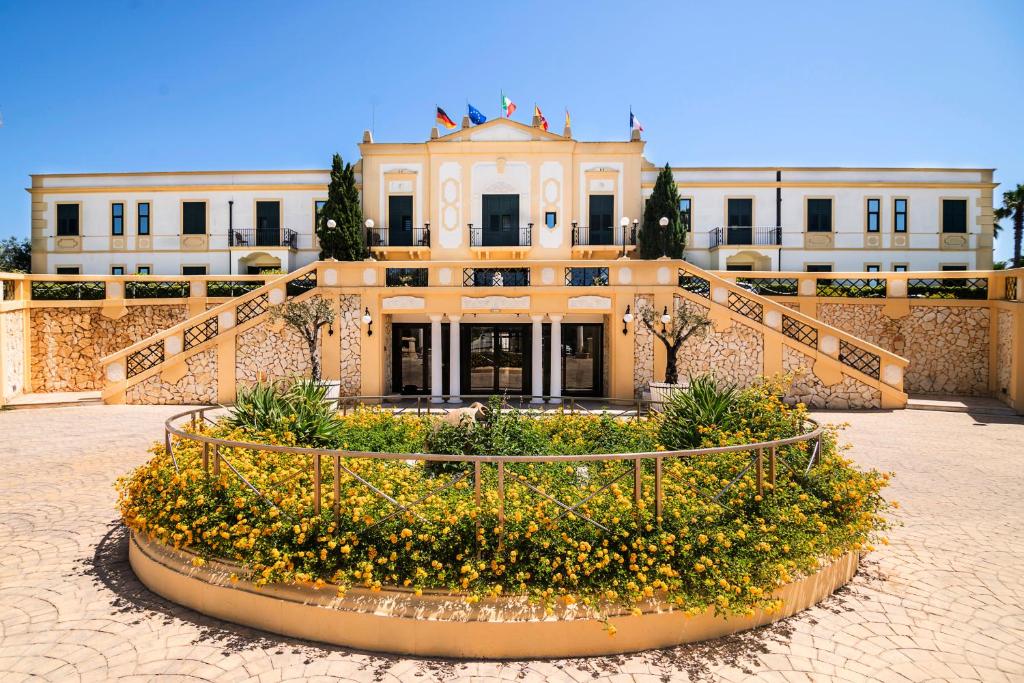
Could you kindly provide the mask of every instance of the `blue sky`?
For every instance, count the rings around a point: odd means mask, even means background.
[[[1003,185],[1024,183],[1024,2],[893,1],[740,3],[628,2],[353,3],[333,2],[26,2],[0,1],[0,236],[29,234],[29,173],[111,171],[326,167],[334,150],[353,159],[362,130],[373,123],[376,140],[422,140],[429,136],[435,102],[459,120],[467,99],[489,116],[496,115],[501,88],[519,104],[519,120],[528,121],[533,102],[539,104],[558,131],[564,106],[572,111],[574,136],[580,139],[625,139],[630,105],[643,122],[651,161],[678,165],[879,165],[995,167]],[[1005,229],[996,258],[1007,258],[1011,244]]]

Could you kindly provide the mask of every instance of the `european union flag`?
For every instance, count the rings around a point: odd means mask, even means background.
[[[471,121],[475,125],[479,125],[484,123],[488,120],[482,113],[471,104],[467,104],[468,108],[468,115]]]

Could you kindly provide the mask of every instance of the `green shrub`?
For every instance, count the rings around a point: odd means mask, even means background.
[[[232,429],[240,428],[249,433],[269,433],[285,441],[316,447],[337,447],[341,441],[342,423],[335,410],[333,403],[326,399],[327,385],[308,379],[299,379],[288,385],[259,383],[249,388],[240,388],[234,405],[224,419],[224,425]]]
[[[684,390],[674,392],[665,407],[660,432],[661,441],[669,450],[696,448],[701,442],[700,428],[717,428],[723,430],[730,430],[736,425],[735,412],[739,398],[739,393],[733,385],[720,384],[712,375],[703,375],[691,379],[689,386]]]

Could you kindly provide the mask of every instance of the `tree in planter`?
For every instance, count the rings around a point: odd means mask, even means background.
[[[368,254],[363,226],[363,220],[358,190],[356,186],[354,169],[351,164],[345,164],[339,154],[335,154],[332,159],[331,178],[328,190],[328,198],[317,219],[317,233],[321,246],[321,259],[333,258],[342,261],[352,261],[363,260]],[[334,221],[334,227],[329,226],[329,221]]]
[[[686,234],[679,208],[680,199],[677,186],[670,168],[667,164],[659,173],[651,195],[646,204],[638,237],[640,258],[654,259],[664,256],[676,259],[682,259],[686,243]],[[660,225],[662,218],[667,219],[667,226]]]
[[[640,321],[650,332],[662,342],[666,350],[666,360],[665,383],[670,384],[678,384],[677,356],[681,346],[693,336],[704,337],[712,322],[701,313],[694,312],[681,303],[676,308],[673,315],[669,317],[667,307],[657,321],[653,309],[647,306],[640,310]]]
[[[1012,218],[1014,244],[1011,262],[1011,267],[1024,267],[1024,257],[1022,257],[1022,237],[1024,237],[1024,185],[1018,184],[1015,189],[1003,193],[1003,205],[995,210],[995,217],[997,222],[1006,218]],[[996,235],[1000,231],[996,230]]]
[[[319,296],[315,296],[298,302],[288,301],[272,308],[270,312],[270,320],[282,320],[289,326],[297,331],[307,343],[310,358],[312,379],[318,383],[321,379],[321,368],[319,355],[320,345],[320,329],[326,325],[332,325],[335,319],[334,311],[330,302]]]

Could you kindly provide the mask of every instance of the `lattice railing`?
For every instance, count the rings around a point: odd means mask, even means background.
[[[128,355],[127,360],[127,376],[130,378],[142,373],[162,363],[164,359],[164,340],[160,340]]]
[[[82,281],[78,282],[48,281],[37,280],[31,282],[31,299],[36,300],[103,300],[106,295],[106,284],[102,281]]]
[[[816,290],[817,296],[822,297],[876,298],[886,298],[886,280],[878,278],[837,278],[818,279]]]
[[[984,300],[988,298],[988,278],[912,278],[907,280],[907,296],[913,298],[951,299],[972,300]]]
[[[227,280],[210,280],[206,282],[206,297],[234,297],[241,296],[261,287],[266,283],[263,281],[255,281],[243,280],[239,281]]]
[[[810,325],[784,314],[782,317],[782,331],[784,335],[814,349],[817,349],[818,341],[818,332],[816,328]]]
[[[387,287],[424,287],[428,286],[428,277],[429,269],[425,268],[386,268],[385,283]]]
[[[609,286],[609,267],[567,267],[565,270],[565,282],[566,286]]]
[[[186,329],[184,333],[184,350],[188,350],[205,342],[217,336],[219,327],[218,321],[218,317],[211,317],[193,326]]]
[[[740,286],[756,294],[764,296],[798,296],[799,280],[796,278],[762,278],[738,277],[735,282]]]
[[[880,356],[847,342],[846,340],[840,340],[839,351],[839,359],[842,363],[875,379],[880,378]]]
[[[694,275],[690,275],[687,271],[680,269],[678,273],[678,286],[682,289],[706,298],[710,298],[710,283],[707,279]]]
[[[530,268],[464,268],[463,273],[463,285],[471,287],[496,287],[529,286],[530,282]]]
[[[236,324],[242,324],[266,312],[268,308],[268,294],[262,294],[251,299],[244,301],[236,306]]]
[[[286,284],[286,292],[289,297],[296,297],[317,287],[317,276],[315,270],[311,270],[303,275],[289,280]]]
[[[741,314],[759,323],[763,322],[763,306],[749,298],[741,295],[735,292],[730,291],[728,298],[728,307],[733,311]]]
[[[186,298],[190,296],[190,283],[186,281],[127,281],[125,285],[124,296],[128,299]]]

